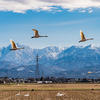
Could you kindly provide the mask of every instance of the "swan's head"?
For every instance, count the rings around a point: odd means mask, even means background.
[[[12,39],[10,39],[10,42],[12,42]]]
[[[80,34],[82,31],[83,30],[80,30]]]

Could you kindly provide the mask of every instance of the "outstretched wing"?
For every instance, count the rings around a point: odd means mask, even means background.
[[[80,32],[81,40],[85,39],[85,37],[82,31],[80,29]]]
[[[16,43],[15,45],[14,41],[10,40],[13,50],[15,48],[17,48]]]
[[[36,29],[32,29],[34,32],[35,36],[39,36],[38,31]]]

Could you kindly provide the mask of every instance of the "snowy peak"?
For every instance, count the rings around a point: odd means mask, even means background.
[[[59,65],[61,64],[66,65],[66,61],[68,64],[69,62],[73,64],[77,62],[77,63],[81,63],[78,61],[84,61],[84,64],[90,62],[88,63],[92,62],[92,64],[97,64],[99,62],[100,58],[100,47],[95,46],[90,44],[90,45],[83,47],[85,46],[79,46],[63,47],[62,48],[60,47],[54,46],[46,47],[42,49],[33,49],[28,46],[22,45],[21,45],[17,43],[17,46],[20,47],[24,47],[26,48],[22,50],[10,51],[11,47],[11,45],[9,45],[6,47],[4,47],[0,48],[0,61],[7,61],[18,64],[19,65],[27,65],[36,64],[35,58],[37,54],[38,54],[41,59],[39,60],[39,64],[41,64],[45,66],[50,66],[54,64],[59,63]]]
[[[53,59],[51,60],[55,59],[57,54],[58,54],[66,48],[55,47],[57,46],[52,46],[41,49],[33,49],[28,46],[22,45],[21,45],[18,43],[16,43],[17,47],[25,47],[25,49],[18,50],[14,51],[10,51],[11,47],[12,49],[11,44],[6,47],[0,48],[0,60],[3,61],[9,61],[17,64],[20,65],[34,64],[35,62],[34,58],[35,58],[37,54],[42,58],[42,59],[48,61],[46,60]]]
[[[65,49],[65,47],[61,48],[61,47],[54,46],[50,46],[50,47],[43,48],[50,52],[60,52]]]
[[[36,63],[35,59],[37,55],[37,53],[40,58],[39,61],[40,69],[42,70],[40,71],[45,70],[45,73],[58,73],[62,71],[62,74],[70,72],[69,73],[70,75],[71,71],[68,71],[71,70],[76,71],[75,74],[76,76],[77,72],[77,71],[75,70],[80,70],[81,68],[81,71],[83,74],[80,73],[82,76],[85,72],[86,71],[91,71],[92,67],[98,66],[98,71],[95,72],[98,72],[99,70],[100,66],[100,47],[98,46],[91,45],[91,44],[87,46],[76,46],[66,47],[62,48],[55,46],[46,47],[42,49],[33,49],[28,46],[17,44],[18,47],[24,47],[26,48],[22,50],[10,51],[11,45],[9,45],[6,47],[4,47],[0,48],[0,68],[5,68],[9,69],[11,68],[13,69],[11,70],[16,69],[16,72],[24,73],[25,71],[30,73],[27,73],[33,75],[35,68]],[[84,68],[84,72],[82,72],[83,70]]]

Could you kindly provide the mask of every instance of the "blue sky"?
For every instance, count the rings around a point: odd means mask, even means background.
[[[63,1],[57,0],[42,0],[42,3],[40,0],[36,1],[34,0],[30,0],[30,2],[27,2],[27,0],[1,0],[0,5],[0,47],[7,46],[10,44],[10,39],[11,39],[17,43],[19,43],[23,45],[27,45],[33,48],[43,48],[49,46],[53,46],[66,47],[74,45],[82,45],[87,46],[85,45],[93,44],[97,46],[100,46],[99,42],[100,40],[99,35],[100,37],[100,1],[98,0],[84,0],[80,2],[78,1],[80,0],[74,0],[75,1],[74,3],[72,2],[73,0],[62,0]],[[92,41],[87,41],[83,43],[78,43],[78,42],[80,39],[80,35],[79,31],[82,30],[85,35],[86,38],[94,38],[94,40]],[[40,35],[47,35],[48,37],[32,39],[31,38],[34,34],[35,33],[31,30],[33,29],[37,29]],[[34,3],[33,5],[31,4]]]

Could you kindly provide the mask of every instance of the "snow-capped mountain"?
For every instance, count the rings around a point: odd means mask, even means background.
[[[35,60],[37,53],[40,58],[39,61],[39,63],[42,67],[41,71],[44,70],[46,75],[53,75],[58,76],[59,73],[66,76],[68,74],[65,74],[73,70],[74,73],[80,70],[81,72],[84,68],[84,72],[89,70],[89,71],[91,70],[90,66],[95,67],[93,66],[100,66],[100,47],[98,46],[91,45],[85,46],[75,46],[67,47],[59,48],[61,47],[52,46],[41,49],[33,49],[28,46],[17,44],[18,47],[25,47],[25,49],[13,51],[10,51],[11,45],[10,45],[6,47],[0,48],[0,68],[5,68],[11,70],[16,69],[15,71],[19,73],[20,72],[24,72],[25,70],[28,74],[30,73],[34,73],[34,70],[30,68],[34,65],[35,67],[36,62]],[[97,67],[97,72],[99,72],[99,67]],[[24,66],[28,66],[29,70],[26,70],[28,69]]]
[[[33,51],[32,49],[27,46],[24,47],[27,49],[13,51],[10,50],[11,46],[10,44],[8,47],[4,47],[0,49],[0,61],[9,61],[19,65],[24,64],[26,64],[30,61],[28,60],[32,60],[30,59],[35,55],[32,55]],[[24,45],[17,44],[18,47],[22,47]]]
[[[18,65],[31,65],[36,63],[35,59],[37,54],[38,54],[40,59],[39,62],[41,64],[48,67],[49,66],[57,66],[66,67],[66,66],[70,68],[76,68],[74,67],[78,68],[91,65],[98,65],[100,64],[99,60],[100,62],[100,47],[95,46],[91,45],[85,46],[86,47],[80,46],[75,46],[67,47],[59,48],[61,47],[52,46],[41,49],[33,49],[28,46],[22,45],[21,45],[17,43],[17,46],[20,47],[25,47],[25,49],[13,51],[10,51],[11,45],[10,45],[6,47],[0,48],[0,61],[8,61],[14,63]]]
[[[81,46],[77,47],[79,46],[72,46],[66,49],[57,55],[57,57],[60,59],[56,59],[52,64],[53,65],[68,69],[73,69],[82,68],[86,66],[91,66],[100,65],[100,47],[95,46],[91,45],[89,45],[85,47]]]
[[[57,59],[56,56],[61,52],[66,49],[65,47],[63,48],[58,47],[54,46],[47,47],[42,49],[33,49],[28,46],[22,45],[21,45],[17,43],[17,46],[20,47],[25,47],[25,49],[13,51],[10,51],[11,45],[10,45],[6,47],[0,48],[0,61],[9,61],[16,64],[21,65],[29,65],[34,64],[36,63],[35,58],[37,55],[38,54],[41,59],[40,62],[40,64],[44,64],[45,63],[45,65],[50,65],[47,63],[46,62],[51,61]]]

